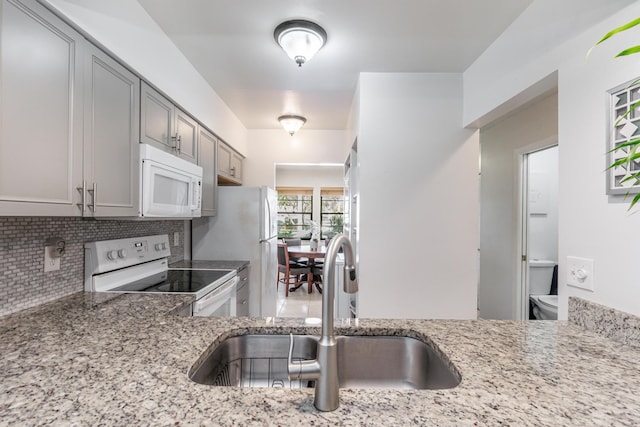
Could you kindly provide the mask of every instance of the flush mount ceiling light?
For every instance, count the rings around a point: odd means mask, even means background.
[[[317,24],[306,20],[289,20],[280,24],[275,28],[274,37],[277,42],[292,60],[293,59],[300,67],[306,62],[310,60],[322,47],[326,43],[327,35],[324,29]]]
[[[306,123],[306,118],[298,115],[283,115],[279,117],[278,116],[278,120],[285,130],[292,136]]]

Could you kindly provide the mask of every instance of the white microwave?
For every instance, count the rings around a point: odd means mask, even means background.
[[[140,144],[140,217],[147,218],[192,218],[201,216],[201,199],[203,168],[148,144]]]

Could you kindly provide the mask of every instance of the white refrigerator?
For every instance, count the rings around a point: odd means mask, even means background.
[[[249,312],[251,316],[275,317],[277,308],[277,294],[276,290],[277,278],[277,192],[269,187],[220,186],[218,190],[218,198],[217,217],[196,218],[192,222],[192,259],[197,260],[250,260],[249,281]]]

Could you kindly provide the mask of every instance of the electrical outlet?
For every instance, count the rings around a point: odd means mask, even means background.
[[[567,284],[574,287],[585,289],[590,291],[594,291],[594,264],[593,259],[574,257],[569,256],[567,259]]]
[[[178,232],[174,232],[174,236],[173,234],[174,240],[174,246],[178,246],[179,245],[179,241],[180,233]]]
[[[51,252],[49,248],[50,247],[45,247],[44,254],[44,272],[48,272],[53,271],[60,270],[60,257],[51,257]]]

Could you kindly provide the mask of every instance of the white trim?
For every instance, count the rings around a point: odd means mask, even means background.
[[[514,281],[516,288],[514,293],[513,310],[514,319],[519,320],[528,320],[528,284],[529,280],[528,275],[528,268],[523,269],[523,265],[528,266],[528,256],[526,262],[522,262],[522,256],[528,254],[528,243],[525,238],[527,235],[528,221],[526,197],[527,192],[525,190],[527,183],[527,165],[526,158],[530,154],[559,145],[558,136],[556,135],[519,148],[514,151],[514,177],[516,184],[513,189],[516,192],[514,200],[516,204],[515,208],[516,218],[515,248],[517,249],[513,259],[516,267]]]

